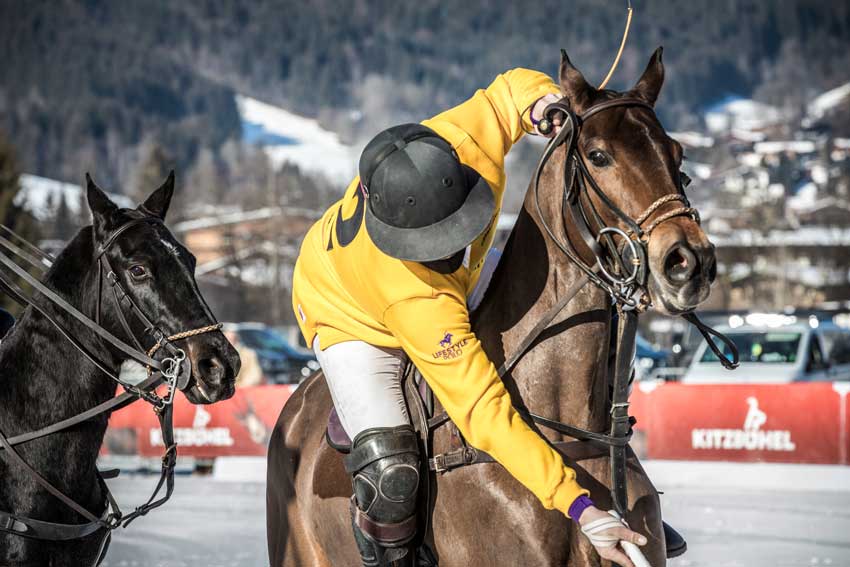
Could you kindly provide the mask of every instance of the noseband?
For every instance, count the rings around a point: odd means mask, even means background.
[[[551,132],[554,115],[561,114],[564,122],[558,134],[550,141],[542,155],[534,175],[535,204],[541,223],[551,239],[565,255],[582,270],[589,280],[607,292],[620,310],[645,310],[649,305],[649,296],[646,290],[648,275],[648,241],[653,231],[664,222],[679,216],[688,216],[698,223],[700,219],[697,211],[691,206],[679,182],[679,192],[659,197],[635,219],[629,216],[608,197],[593,178],[577,148],[582,126],[592,117],[606,110],[617,107],[640,107],[655,112],[651,105],[637,98],[625,97],[605,101],[592,106],[577,116],[565,98],[546,107],[539,129],[544,133]],[[540,203],[540,179],[544,169],[556,150],[561,146],[565,147],[561,212],[562,226],[566,241],[558,238],[543,213]],[[569,239],[566,219],[567,211],[580,236],[595,258],[594,266],[589,265],[582,259]],[[626,230],[605,223],[594,206],[588,187],[625,226]],[[643,227],[662,206],[679,201],[680,206],[662,214]],[[620,237],[624,242],[618,247],[613,237]],[[598,228],[595,237],[591,225],[591,220]]]

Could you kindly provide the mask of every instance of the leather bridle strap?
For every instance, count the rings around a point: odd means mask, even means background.
[[[131,513],[123,517],[122,526],[126,527],[135,519],[162,505],[169,500],[172,495],[174,486],[174,471],[177,461],[177,446],[174,439],[173,424],[173,404],[166,404],[162,409],[156,412],[163,437],[163,443],[166,449],[161,461],[161,473],[160,478],[151,496],[146,503],[138,507]],[[161,498],[155,499],[164,485],[167,491]]]
[[[0,230],[2,230],[19,242],[21,246],[28,249],[33,254],[41,259],[42,265],[49,267],[56,259],[49,253],[45,252],[29,242],[20,235],[4,224],[0,223]]]
[[[624,516],[628,508],[626,466],[626,447],[632,431],[632,419],[629,414],[629,384],[635,352],[638,315],[634,310],[627,311],[619,310],[617,331],[614,375],[610,414],[611,423],[609,436],[614,439],[627,439],[625,444],[609,444],[611,480],[610,492],[615,510]]]
[[[40,429],[15,436],[7,438],[8,445],[14,446],[26,443],[64,430],[89,420],[101,414],[117,411],[138,400],[139,396],[137,392],[125,392],[83,412]],[[157,374],[138,384],[139,390],[145,391],[156,386],[163,381],[161,375]]]
[[[20,455],[9,443],[4,434],[0,430],[0,446],[4,449],[7,456],[16,464],[24,469],[36,482],[41,487],[64,504],[89,521],[87,524],[71,525],[72,529],[63,533],[57,533],[56,527],[68,525],[42,522],[42,527],[51,527],[53,532],[51,535],[61,539],[75,539],[89,534],[101,528],[108,528],[109,524],[103,519],[95,516],[82,506],[59,490],[23,459]],[[27,524],[31,519],[8,515],[6,525],[0,526],[0,529],[21,535],[28,535],[32,537],[37,534],[27,533],[35,528]],[[9,526],[8,517],[14,518],[14,522]]]
[[[6,256],[0,253],[0,262],[42,295],[81,323],[89,330],[93,332],[100,338],[119,350],[127,356],[143,365],[152,367],[158,370],[161,369],[161,363],[147,356],[144,352],[140,352],[116,337],[98,325],[63,298],[42,283]],[[35,305],[32,300],[27,300],[28,304]],[[43,315],[45,312],[42,308],[40,311]],[[53,323],[54,317],[49,317]],[[9,281],[5,282],[8,286]]]
[[[164,221],[160,218],[155,216],[144,216],[144,217],[133,219],[125,223],[110,233],[105,242],[101,243],[98,247],[95,256],[96,260],[102,257],[106,252],[116,241],[123,233],[132,228],[141,224],[152,224],[163,225]]]
[[[45,479],[21,457],[13,447],[13,444],[31,440],[36,437],[25,435],[7,439],[0,431],[0,446],[15,462],[21,466],[35,478],[37,483],[52,495],[90,521],[83,524],[67,524],[42,521],[0,511],[0,531],[26,537],[45,540],[64,541],[82,538],[100,529],[113,530],[120,526],[125,527],[136,518],[165,503],[172,496],[174,484],[174,469],[176,465],[176,446],[173,435],[173,405],[167,404],[156,411],[166,449],[162,462],[161,474],[157,485],[148,501],[126,516],[122,514],[115,499],[104,480],[105,475],[112,479],[119,471],[98,472],[98,480],[104,493],[106,507],[100,518],[96,517]],[[139,399],[131,394],[125,393],[94,409],[101,408],[97,413],[119,408]],[[69,419],[39,431],[38,437],[61,430],[57,427],[64,423],[66,428],[72,426]],[[167,492],[160,499],[154,500],[164,485]],[[82,415],[71,418],[78,424]]]
[[[571,286],[568,290],[543,316],[540,320],[517,347],[514,353],[499,367],[498,372],[500,378],[503,378],[531,348],[533,343],[575,296],[588,282],[588,277],[583,275]]]
[[[0,282],[10,291],[21,297],[20,303],[24,306],[28,305],[43,316],[73,345],[93,364],[111,379],[122,386],[131,395],[145,400],[155,405],[158,403],[158,399],[148,391],[164,380],[160,372],[155,373],[156,380],[146,381],[136,385],[125,383],[109,369],[83,345],[50,313],[43,309],[39,304],[32,302],[27,298],[23,296],[23,291],[0,271]]]
[[[0,245],[1,245],[14,253],[14,254],[23,259],[42,274],[46,272],[50,265],[41,260],[39,260],[29,253],[7,239],[3,237],[0,237]]]
[[[728,370],[733,370],[739,366],[739,353],[736,345],[730,338],[726,336],[702,322],[694,312],[682,314],[682,317],[696,327],[699,332],[701,333],[709,347],[727,371]],[[731,362],[727,357],[726,354],[719,349],[712,338],[715,337],[726,345],[729,349],[732,358]]]

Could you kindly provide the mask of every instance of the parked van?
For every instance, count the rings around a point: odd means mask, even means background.
[[[786,324],[777,326],[743,325],[735,327],[717,327],[720,331],[729,337],[738,348],[741,363],[739,368],[733,371],[724,369],[716,356],[704,341],[699,346],[687,371],[681,381],[689,384],[714,383],[785,383],[807,381],[850,381],[850,330],[839,327],[831,322],[821,322],[811,318],[809,322]],[[729,355],[728,347],[723,346],[725,355]]]

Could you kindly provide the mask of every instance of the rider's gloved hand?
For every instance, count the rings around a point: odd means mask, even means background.
[[[590,540],[601,557],[612,561],[622,567],[635,567],[620,545],[620,541],[627,541],[640,546],[647,544],[647,538],[629,529],[623,521],[593,506],[588,506],[577,520],[583,532]]]
[[[531,118],[532,122],[535,126],[535,132],[539,135],[543,135],[550,138],[556,136],[562,124],[561,116],[557,115],[553,118],[553,128],[548,134],[544,135],[538,130],[537,125],[543,117],[543,112],[547,106],[560,100],[559,96],[555,94],[547,94],[536,101],[531,109]]]

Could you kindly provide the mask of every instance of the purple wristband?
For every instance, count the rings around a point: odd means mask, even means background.
[[[577,523],[585,509],[594,505],[591,499],[585,495],[581,495],[576,498],[570,506],[568,512],[569,516]]]

